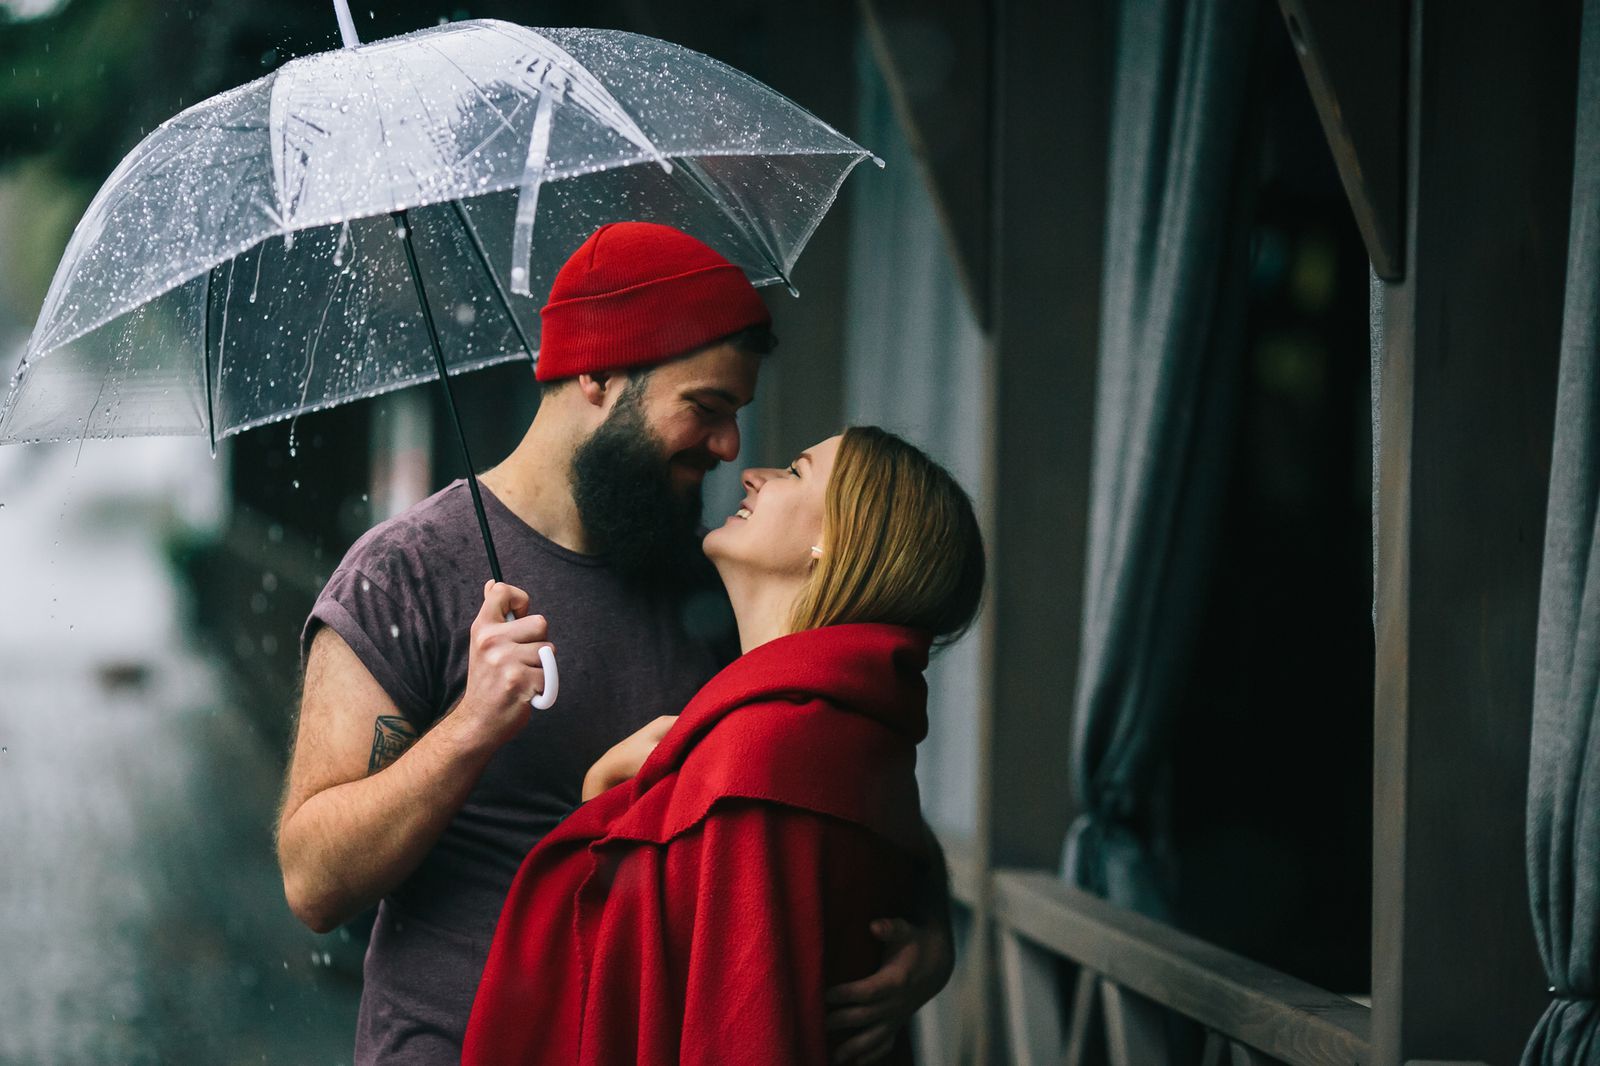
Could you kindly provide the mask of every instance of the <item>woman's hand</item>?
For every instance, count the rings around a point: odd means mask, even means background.
[[[590,769],[585,777],[582,788],[582,800],[586,802],[605,791],[634,777],[650,754],[678,719],[677,715],[658,717],[639,730],[610,748]]]

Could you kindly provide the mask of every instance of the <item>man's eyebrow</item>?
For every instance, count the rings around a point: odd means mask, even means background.
[[[709,395],[721,401],[728,406],[736,409],[747,405],[749,401],[744,400],[732,393],[725,390],[713,387],[697,387],[686,390],[684,395],[691,398],[697,395]]]

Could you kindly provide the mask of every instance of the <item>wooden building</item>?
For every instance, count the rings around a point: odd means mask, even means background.
[[[917,1023],[926,1063],[1290,1063],[1296,1066],[1515,1061],[1548,998],[1529,913],[1524,835],[1535,633],[1572,184],[1579,4],[1241,3],[1253,35],[1240,122],[1236,207],[1250,220],[1237,362],[1225,377],[1238,416],[1220,476],[1222,499],[1159,781],[1179,889],[1163,920],[1108,903],[1061,877],[1063,843],[1081,810],[1071,771],[1083,647],[1096,425],[1128,415],[1098,405],[1118,44],[1137,1],[770,4],[729,1],[686,8],[617,2],[470,13],[619,26],[699,47],[764,79],[886,158],[885,172],[862,168],[800,262],[800,299],[773,297],[781,340],[746,426],[749,460],[771,464],[850,421],[879,421],[927,445],[965,480],[984,513],[994,578],[981,627],[935,666],[934,730],[921,761],[927,815],[946,841],[961,938],[958,977]],[[267,719],[281,723],[299,619],[344,547],[368,524],[459,474],[447,440],[431,444],[432,397],[419,394],[301,419],[299,458],[268,428],[231,444],[235,506],[229,539],[208,564],[221,602],[257,599],[256,613],[213,612],[234,660],[268,686]],[[538,400],[525,368],[501,367],[461,381],[476,454],[487,464],[515,442]],[[1183,18],[1184,5],[1149,3],[1157,18]],[[263,568],[278,576],[272,597],[255,596]]]

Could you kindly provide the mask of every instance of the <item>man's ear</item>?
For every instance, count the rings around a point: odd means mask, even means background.
[[[579,374],[576,379],[578,388],[587,402],[594,406],[603,406],[608,393],[614,391],[623,384],[621,377],[610,372],[603,371],[590,374]]]

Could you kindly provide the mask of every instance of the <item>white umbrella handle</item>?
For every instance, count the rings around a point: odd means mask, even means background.
[[[547,709],[555,703],[559,693],[559,672],[553,650],[549,645],[539,647],[539,655],[543,672],[544,682],[542,691],[531,699],[531,703],[534,708],[542,710]],[[508,622],[515,620],[516,616],[509,611],[504,618]]]
[[[348,0],[334,0],[334,5],[344,47],[351,48],[357,47],[360,43],[349,7]]]

